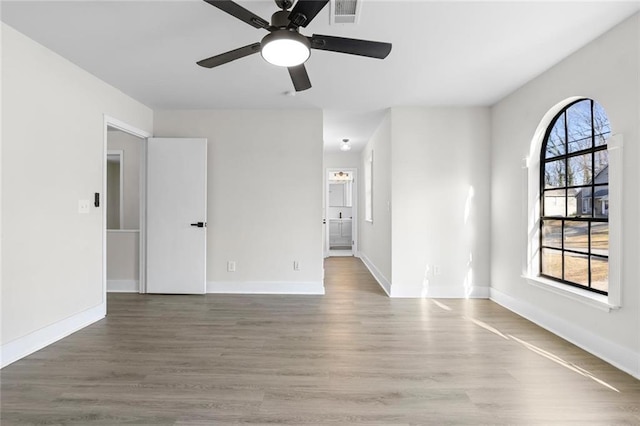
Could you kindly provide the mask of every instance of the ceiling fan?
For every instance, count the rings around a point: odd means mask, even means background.
[[[325,6],[330,0],[298,0],[292,10],[288,10],[293,4],[293,0],[275,0],[277,6],[281,9],[273,14],[270,23],[231,0],[203,0],[211,5],[258,29],[264,29],[270,32],[259,42],[255,43],[205,59],[198,61],[197,64],[203,67],[212,68],[255,53],[260,52],[263,58],[268,62],[281,67],[287,67],[296,91],[302,91],[311,88],[311,83],[304,64],[310,55],[310,49],[324,50],[381,59],[385,59],[390,52],[392,45],[388,43],[313,34],[310,38],[299,33],[299,28],[307,26]]]

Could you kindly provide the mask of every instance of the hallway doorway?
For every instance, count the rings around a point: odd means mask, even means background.
[[[325,257],[342,256],[354,256],[357,252],[357,196],[356,169],[346,168],[344,169],[327,169],[325,184],[326,188],[325,205],[326,231],[325,240]]]

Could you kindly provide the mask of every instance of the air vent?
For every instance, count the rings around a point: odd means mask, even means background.
[[[354,24],[358,22],[360,11],[360,7],[362,0],[331,0],[330,4],[331,6],[331,24]]]

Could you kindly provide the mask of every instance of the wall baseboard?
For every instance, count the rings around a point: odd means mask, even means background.
[[[536,306],[518,299],[492,288],[490,292],[490,299],[509,310],[527,319],[564,339],[640,380],[640,354],[628,348],[619,345],[565,320],[564,319],[548,313]]]
[[[106,314],[106,303],[101,304],[45,327],[41,329],[7,343],[0,347],[0,368],[3,368],[75,332],[87,326],[104,318]]]
[[[234,294],[278,294],[301,295],[324,295],[325,292],[323,281],[300,282],[295,281],[287,282],[252,281],[208,281],[206,292],[209,293]]]
[[[380,286],[385,292],[389,297],[391,294],[391,284],[384,276],[370,259],[362,252],[358,252],[357,254],[372,275],[376,280]]]
[[[484,299],[488,299],[490,295],[490,288],[487,286],[474,286],[471,291],[459,286],[435,286],[431,285],[425,295],[426,298],[443,299],[464,299],[468,298],[477,299],[475,298]],[[415,295],[405,296],[404,297],[422,297]],[[397,296],[400,297],[404,296]]]
[[[139,293],[139,280],[107,280],[107,292],[120,293]]]

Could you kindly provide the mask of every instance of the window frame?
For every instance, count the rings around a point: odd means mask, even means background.
[[[608,270],[609,264],[609,255],[596,254],[592,252],[592,223],[609,223],[608,217],[597,217],[595,204],[593,200],[599,187],[608,187],[609,183],[596,183],[595,165],[597,152],[607,151],[607,143],[596,145],[596,137],[610,137],[611,131],[596,134],[594,119],[596,103],[593,99],[581,98],[566,105],[555,116],[547,128],[540,151],[540,220],[539,245],[541,252],[546,250],[551,253],[559,253],[561,258],[561,278],[544,273],[543,263],[544,255],[539,256],[539,276],[607,296],[608,290],[606,291],[593,287],[593,270],[592,263],[593,259],[606,260]],[[569,137],[569,116],[568,111],[576,105],[585,102],[589,102],[589,136],[580,138],[580,142],[589,139],[589,147],[572,151],[569,144],[572,142]],[[583,156],[590,156],[591,182],[576,185],[576,182],[569,182],[570,160]],[[587,244],[586,251],[565,247],[567,223],[586,223]],[[567,255],[586,256],[587,266],[586,284],[568,280],[566,272]],[[589,189],[590,210],[586,216],[579,215],[577,205],[575,211],[575,216],[570,216],[569,197],[569,191],[577,191]],[[545,214],[545,195],[546,191],[564,191],[564,215],[551,215]],[[555,247],[544,244],[544,222],[559,221],[561,230],[560,247]],[[562,117],[560,122],[563,126],[563,140],[564,148],[562,154],[549,156],[547,148],[552,133]],[[546,175],[546,164],[562,161],[564,166],[564,177],[559,180],[560,184],[547,188]],[[581,205],[580,214],[584,214],[584,206]],[[609,284],[607,276],[607,289]]]
[[[541,232],[540,221],[540,163],[542,146],[550,124],[565,107],[574,102],[586,98],[574,96],[561,101],[549,109],[542,117],[532,137],[528,154],[522,161],[522,190],[524,194],[522,210],[524,229],[524,249],[522,253],[522,277],[525,283],[537,289],[587,306],[591,308],[608,312],[622,308],[621,278],[622,266],[622,198],[624,146],[623,135],[615,132],[615,117],[609,116],[612,131],[607,143],[609,162],[609,197],[612,207],[609,211],[609,295],[604,295],[568,285],[540,276],[539,258],[541,254],[539,233]],[[594,98],[606,110],[606,105]]]

